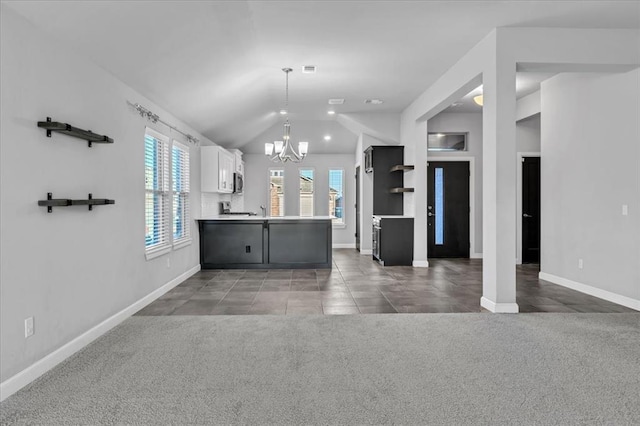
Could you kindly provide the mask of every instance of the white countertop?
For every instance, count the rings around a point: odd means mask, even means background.
[[[242,221],[251,220],[259,221],[268,220],[329,220],[333,218],[330,216],[315,216],[311,217],[291,216],[270,216],[264,217],[260,215],[255,216],[235,215],[217,215],[219,216],[201,217],[195,218],[195,220],[244,220]]]
[[[373,217],[382,219],[389,218],[414,218],[413,216],[401,215],[373,215]]]

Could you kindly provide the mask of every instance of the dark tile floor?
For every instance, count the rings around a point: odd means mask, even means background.
[[[482,261],[474,259],[450,259],[430,260],[430,268],[394,267],[383,267],[372,261],[370,256],[361,256],[357,251],[349,249],[336,249],[333,253],[333,269],[327,270],[202,270],[140,311],[135,315],[208,315],[253,314],[297,315],[314,314],[418,313],[484,312],[479,305],[482,292]],[[517,301],[521,312],[637,312],[628,308],[593,297],[538,279],[538,265],[517,266]]]

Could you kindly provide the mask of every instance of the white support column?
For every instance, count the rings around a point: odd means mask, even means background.
[[[516,73],[516,63],[507,49],[501,49],[498,42],[492,60],[488,61],[483,74],[483,93],[484,97],[483,114],[483,296],[481,300],[481,306],[495,313],[517,313],[515,263],[516,225],[516,145],[515,141],[516,129],[515,119],[516,111],[515,79]]]
[[[413,267],[428,267],[427,246],[427,142],[427,121],[416,123],[414,165],[415,167],[413,172],[414,176],[414,254]]]

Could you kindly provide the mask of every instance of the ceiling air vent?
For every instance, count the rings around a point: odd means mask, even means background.
[[[333,99],[329,99],[328,102],[329,105],[340,105],[344,104],[344,101],[346,100],[342,99],[335,98]]]
[[[302,66],[302,73],[316,73],[316,66],[310,65],[304,65],[306,66]]]
[[[378,105],[383,103],[383,100],[377,99],[366,99],[364,102],[365,104],[369,104]]]

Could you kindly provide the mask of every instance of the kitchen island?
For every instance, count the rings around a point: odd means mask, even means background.
[[[275,217],[247,216],[221,216],[198,219],[200,235],[200,260],[202,269],[309,269],[332,268],[332,222],[330,216],[302,217],[295,216]]]

